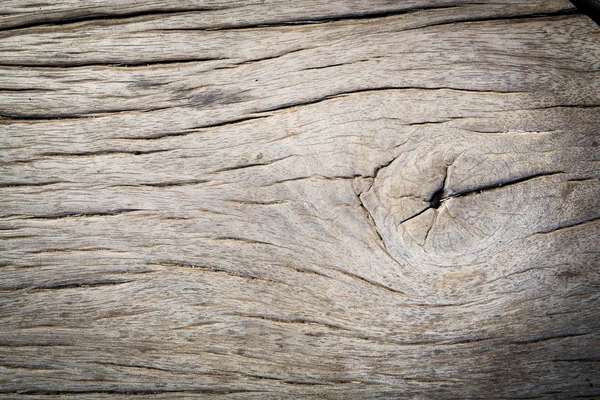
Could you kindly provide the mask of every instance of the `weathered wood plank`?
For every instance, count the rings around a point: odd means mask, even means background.
[[[474,4],[460,1],[287,2],[151,1],[54,2],[46,4],[14,0],[0,4],[0,398],[172,398],[211,397],[256,398],[556,398],[600,396],[599,274],[600,192],[599,139],[600,113],[600,28],[565,1],[501,1]]]
[[[155,19],[162,24],[171,22],[171,16],[179,20],[174,26],[178,28],[193,28],[213,29],[236,28],[268,24],[275,25],[320,22],[326,22],[332,20],[374,18],[397,14],[403,14],[426,9],[461,8],[461,12],[474,5],[480,14],[487,7],[514,16],[530,13],[534,14],[559,12],[569,7],[566,2],[558,0],[545,1],[535,0],[527,2],[517,1],[504,1],[491,3],[482,8],[480,4],[470,4],[464,1],[446,0],[407,0],[400,3],[386,0],[374,0],[367,2],[354,0],[348,1],[335,0],[331,1],[315,0],[316,1],[290,3],[282,0],[252,0],[243,2],[216,0],[182,0],[175,2],[168,2],[156,0],[141,2],[134,0],[94,0],[81,4],[68,0],[60,0],[49,3],[32,3],[27,0],[5,0],[0,6],[0,28],[5,30],[42,25],[63,24],[85,20],[92,20],[97,23],[107,19]],[[470,17],[482,16],[469,9]]]

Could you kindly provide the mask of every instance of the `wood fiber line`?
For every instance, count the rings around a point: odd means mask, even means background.
[[[6,0],[0,3],[0,399],[219,398],[246,399],[438,399],[600,398],[600,241],[600,112],[600,27],[567,0],[470,2],[461,0],[287,1],[163,0],[52,1]]]

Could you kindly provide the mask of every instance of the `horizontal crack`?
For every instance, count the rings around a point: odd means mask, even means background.
[[[35,287],[34,290],[44,290],[63,289],[67,289],[89,287],[112,286],[119,285],[132,282],[133,281],[113,280],[108,280],[104,281],[83,282],[65,283],[61,283],[42,286]]]
[[[468,17],[462,19],[460,18],[452,20],[436,23],[428,24],[428,25],[402,30],[405,31],[418,30],[426,28],[443,26],[448,25],[454,25],[458,23],[469,23],[488,22],[512,20],[525,20],[541,18],[549,18],[553,17],[577,15],[580,14],[576,7],[573,7],[549,13],[535,13],[509,16],[485,17],[474,18]]]
[[[186,180],[184,181],[171,181],[151,183],[140,183],[132,185],[123,185],[121,186],[146,187],[170,187],[187,186],[191,186],[211,182],[208,180]]]
[[[440,188],[435,191],[432,196],[428,199],[429,205],[425,207],[416,213],[402,220],[397,224],[401,224],[406,222],[421,215],[430,209],[437,209],[447,200],[453,198],[458,198],[481,193],[524,182],[541,177],[566,173],[563,171],[557,171],[543,172],[515,179],[495,183],[478,187],[460,192],[455,192],[447,189],[448,171],[448,167],[446,167],[446,171]]]
[[[530,180],[535,179],[540,177],[549,176],[560,174],[564,174],[564,171],[551,171],[547,172],[543,172],[515,179],[505,181],[497,182],[487,185],[482,186],[472,189],[467,190],[460,192],[446,191],[447,195],[441,197],[440,201],[443,201],[449,198],[462,197],[470,195],[476,193],[480,193],[493,190],[511,185],[522,183]]]
[[[155,388],[146,390],[108,389],[104,390],[100,389],[94,390],[87,390],[83,389],[79,390],[21,390],[15,391],[0,389],[0,394],[17,394],[20,396],[26,395],[45,396],[82,395],[106,394],[119,395],[144,395],[169,394],[226,394],[249,393],[263,393],[267,391],[255,390],[229,389],[230,388],[218,389],[179,389],[168,390]]]
[[[143,211],[143,209],[114,209],[116,210],[102,211],[80,212],[64,212],[52,214],[39,215],[33,216],[29,216],[26,218],[33,219],[58,219],[76,217],[83,217],[106,216],[113,216],[128,213],[139,211]]]
[[[46,186],[64,183],[70,183],[66,181],[50,181],[48,182],[12,182],[0,183],[0,188],[21,187],[37,187]]]
[[[203,62],[227,60],[227,58],[189,58],[179,59],[175,58],[172,59],[128,61],[108,62],[104,62],[98,61],[94,62],[82,61],[75,61],[67,63],[55,61],[49,61],[42,64],[24,63],[6,63],[0,64],[0,68],[30,68],[51,69],[55,69],[95,67],[102,67],[125,68],[164,65],[190,64]],[[39,89],[43,91],[47,89]]]
[[[303,324],[316,325],[324,327],[335,330],[351,331],[352,330],[339,326],[335,325],[314,320],[307,319],[303,318],[280,318],[261,315],[245,314],[240,314],[236,313],[231,315],[248,318],[259,319],[278,323],[293,324]]]
[[[403,292],[382,284],[363,277],[334,267],[330,267],[330,269],[342,274],[366,283],[368,284],[392,293],[407,296],[407,294]],[[389,253],[385,250],[388,255],[394,260],[395,260]],[[383,240],[381,238],[382,242],[383,244]]]
[[[285,284],[285,282],[270,279],[252,275],[244,274],[224,269],[219,267],[203,265],[198,264],[185,261],[160,261],[153,263],[147,263],[147,266],[167,267],[188,268],[192,269],[196,269],[207,272],[225,274],[234,277],[280,284]]]
[[[158,153],[171,151],[171,149],[161,149],[157,150],[134,151],[122,150],[111,150],[95,151],[74,153],[58,152],[50,152],[39,154],[37,156],[54,157],[81,157],[94,156],[117,155],[142,155]]]
[[[585,219],[560,225],[551,229],[536,232],[535,234],[547,234],[556,232],[561,230],[570,228],[578,226],[599,220],[600,220],[600,216],[597,216]]]
[[[205,129],[237,124],[253,120],[266,118],[269,116],[265,115],[263,116],[254,116],[241,118],[233,120],[220,122],[212,124],[203,125],[197,126],[190,128],[186,131],[180,132],[171,132],[160,134],[147,136],[129,137],[117,137],[113,139],[128,140],[157,140],[166,138],[171,137],[184,136],[192,134],[196,132],[196,130]]]
[[[343,21],[358,21],[368,19],[375,19],[391,17],[419,12],[433,10],[443,10],[447,9],[460,8],[463,4],[451,4],[449,5],[410,7],[402,9],[370,12],[358,13],[352,13],[337,15],[329,15],[308,19],[300,19],[281,21],[266,21],[262,23],[250,24],[243,24],[235,26],[231,26],[208,28],[194,28],[172,29],[175,30],[210,31],[239,30],[267,28],[274,27],[300,26],[307,25],[315,25]]]
[[[328,95],[315,99],[302,102],[290,103],[276,107],[262,110],[258,110],[255,112],[268,112],[279,111],[291,108],[316,104],[328,100],[353,94],[360,93],[383,91],[406,90],[414,90],[437,91],[445,90],[452,91],[474,93],[510,94],[521,94],[526,93],[521,91],[509,91],[474,89],[447,87],[408,86],[382,86],[380,87],[364,88],[345,91]]]
[[[589,335],[589,331],[584,333],[575,333],[561,334],[552,336],[548,336],[530,339],[528,339],[503,343],[504,344],[531,344],[538,343],[555,340],[559,340],[577,337]]]
[[[211,172],[211,174],[215,174],[219,173],[235,171],[248,168],[263,166],[267,166],[272,164],[296,156],[294,155],[291,155],[260,163],[252,163],[237,165],[232,167],[228,167],[216,170]]]
[[[26,115],[24,114],[0,114],[0,121],[4,119],[12,121],[40,121],[63,120],[74,119],[97,118],[115,114],[126,113],[148,113],[168,109],[173,107],[158,107],[160,108],[148,109],[138,109],[134,108],[126,109],[104,110],[87,111],[83,112],[68,114],[64,113],[51,115],[31,114]]]
[[[240,237],[236,237],[230,236],[231,237],[224,236],[222,237],[216,237],[212,238],[213,240],[224,241],[231,241],[249,244],[267,245],[268,246],[279,247],[281,246],[268,242],[251,239],[244,238]]]

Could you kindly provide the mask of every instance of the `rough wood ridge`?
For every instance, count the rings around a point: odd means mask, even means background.
[[[501,0],[475,3],[460,0],[358,1],[209,0],[1,1],[0,12],[0,399],[107,398],[172,399],[195,398],[280,399],[555,399],[600,397],[600,136],[600,28],[565,0]]]

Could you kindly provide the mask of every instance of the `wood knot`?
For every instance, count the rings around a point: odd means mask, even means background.
[[[498,246],[504,246],[509,241],[535,233],[535,225],[539,226],[540,204],[534,200],[541,189],[552,186],[563,175],[562,171],[536,171],[533,165],[516,172],[503,161],[489,155],[484,149],[475,150],[458,147],[452,151],[445,153],[427,148],[420,152],[402,154],[387,167],[379,171],[371,188],[361,195],[361,199],[371,215],[388,251],[398,260],[412,260],[416,263],[430,262],[437,265],[455,265],[465,263],[485,262]]]

